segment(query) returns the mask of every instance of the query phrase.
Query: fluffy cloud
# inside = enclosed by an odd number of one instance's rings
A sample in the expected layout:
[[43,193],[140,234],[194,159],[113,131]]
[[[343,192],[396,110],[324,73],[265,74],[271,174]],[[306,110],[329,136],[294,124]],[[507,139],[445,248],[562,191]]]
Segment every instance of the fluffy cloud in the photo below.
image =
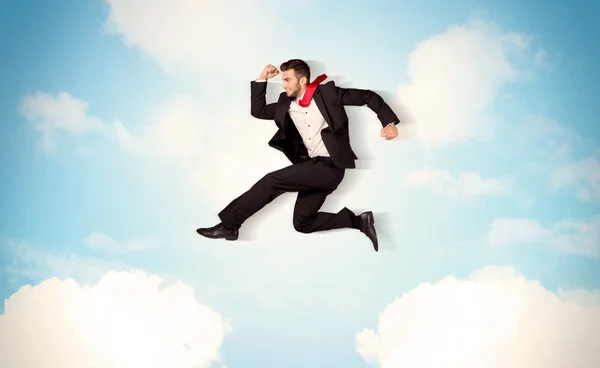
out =
[[457,178],[454,178],[450,172],[442,170],[435,170],[427,168],[421,170],[413,171],[408,174],[404,181],[405,185],[409,187],[428,187],[435,195],[444,195],[465,201],[471,201],[474,197],[497,195],[506,195],[510,193],[512,189],[512,181],[508,179],[483,179],[477,172],[461,172]]
[[[168,72],[186,71],[185,72],[203,71],[212,69],[227,70],[226,74],[251,72],[256,75],[256,69],[265,61],[258,61],[258,56],[263,57],[270,52],[265,49],[265,45],[282,44],[279,40],[274,22],[281,7],[280,3],[268,0],[251,1],[239,0],[212,1],[202,0],[197,1],[177,0],[168,1],[122,0],[107,0],[109,14],[106,24],[108,32],[121,36],[124,43],[129,46],[138,48],[156,60]],[[260,47],[261,54],[255,52]],[[239,61],[242,54],[243,61]]]
[[420,43],[410,55],[408,74],[410,79],[408,83],[400,86],[398,90],[398,97],[408,108],[414,117],[419,140],[429,146],[439,146],[451,143],[458,143],[473,139],[488,138],[493,131],[492,127],[495,117],[490,113],[495,100],[504,84],[516,81],[523,75],[511,58],[514,54],[523,57],[530,41],[529,36],[512,33],[504,33],[493,25],[479,21],[474,21],[464,26],[453,26],[443,33],[432,37]]
[[600,337],[600,306],[586,307],[564,300],[534,281],[528,280],[510,269],[486,268],[463,280],[447,277],[434,284],[423,284],[390,303],[381,314],[377,331],[367,328],[356,335],[357,350],[364,359],[385,368],[417,366],[422,367],[516,367],[587,368],[595,365],[600,359],[597,342]]
[[568,253],[572,253],[592,257],[600,257],[600,215],[597,215],[589,221],[562,221],[549,226],[544,226],[535,220],[529,219],[513,219],[507,218],[497,219],[492,223],[489,238],[491,244],[495,245],[518,244],[534,244],[548,247],[555,250]]
[[180,282],[161,289],[161,279],[141,272],[116,272],[112,271],[103,276],[97,284],[92,286],[79,285],[72,279],[51,278],[35,286],[23,286],[5,302],[5,314],[0,316],[0,366],[7,367],[168,367],[180,368],[206,367],[211,363],[219,360],[219,351],[228,328],[222,317],[209,307],[196,301],[193,290]]
[[52,95],[44,92],[35,92],[37,93],[23,97],[20,106],[20,112],[25,118],[34,124],[34,128],[41,132],[41,147],[47,152],[53,152],[58,148],[57,135],[63,133],[67,133],[76,136],[91,135],[95,134],[110,135],[112,131],[112,126],[104,123],[97,117],[88,114],[89,104],[81,99],[76,98],[65,92],[61,92],[56,95]]

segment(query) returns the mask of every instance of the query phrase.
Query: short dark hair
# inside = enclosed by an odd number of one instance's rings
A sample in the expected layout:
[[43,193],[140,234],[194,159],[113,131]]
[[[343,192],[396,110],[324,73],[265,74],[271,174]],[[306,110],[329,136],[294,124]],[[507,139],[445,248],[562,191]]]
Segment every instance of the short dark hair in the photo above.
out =
[[298,80],[302,77],[306,77],[308,83],[310,83],[310,69],[307,63],[300,59],[291,59],[281,64],[280,69],[283,73],[284,72],[289,69],[293,69],[295,75]]

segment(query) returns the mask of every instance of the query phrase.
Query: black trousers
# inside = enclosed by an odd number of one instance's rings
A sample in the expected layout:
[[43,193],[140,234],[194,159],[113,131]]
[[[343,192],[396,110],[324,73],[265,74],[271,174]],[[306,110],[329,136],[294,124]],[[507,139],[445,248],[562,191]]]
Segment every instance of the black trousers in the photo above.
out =
[[336,167],[329,157],[315,157],[301,163],[294,164],[267,174],[258,181],[247,191],[235,199],[218,214],[225,228],[239,229],[246,220],[266,205],[285,192],[298,192],[293,214],[293,226],[298,231],[304,233],[352,227],[352,218],[355,214],[345,207],[337,213],[319,212],[327,196],[333,192],[341,182],[345,173],[345,169]]

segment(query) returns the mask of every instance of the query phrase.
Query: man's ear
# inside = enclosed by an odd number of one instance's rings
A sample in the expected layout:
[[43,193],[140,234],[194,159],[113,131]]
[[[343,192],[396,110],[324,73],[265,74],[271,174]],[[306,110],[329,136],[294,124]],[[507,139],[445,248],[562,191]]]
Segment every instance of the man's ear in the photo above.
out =
[[308,80],[307,78],[303,76],[303,77],[300,78],[300,84],[302,85],[306,85],[308,84]]

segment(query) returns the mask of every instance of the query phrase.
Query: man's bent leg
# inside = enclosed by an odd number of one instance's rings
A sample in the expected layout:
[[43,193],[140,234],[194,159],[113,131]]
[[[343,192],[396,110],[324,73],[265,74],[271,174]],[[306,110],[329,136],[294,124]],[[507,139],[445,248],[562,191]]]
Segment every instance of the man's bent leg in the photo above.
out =
[[286,192],[292,192],[318,190],[333,190],[338,186],[343,177],[343,172],[333,171],[328,167],[323,165],[319,160],[313,159],[305,162],[292,165],[286,167],[267,174],[257,182],[247,191],[235,199],[218,214],[224,226],[231,229],[239,229],[246,220],[280,195]]
[[218,215],[222,222],[225,228],[234,229],[239,229],[246,220],[258,211],[271,202],[286,191],[282,187],[275,185],[275,173],[269,173],[256,182],[249,190],[242,194],[227,205]]
[[378,251],[378,243],[377,234],[374,225],[374,220],[372,212],[366,212],[357,216],[352,211],[345,207],[337,213],[318,212],[327,197],[332,191],[313,191],[298,192],[293,217],[293,225],[296,231],[303,233],[308,233],[343,228],[351,228],[358,229],[368,237],[371,241],[375,250]]
[[334,229],[345,228],[354,228],[359,230],[367,236],[371,241],[375,250],[378,251],[378,243],[377,234],[374,225],[374,218],[372,212],[368,211],[357,216],[352,211],[345,207],[337,213],[319,212],[327,196],[333,192],[337,187],[343,176],[343,172],[336,168],[332,168],[331,164],[325,164],[339,181],[334,185],[329,188],[321,189],[315,189],[304,191],[299,191],[294,210],[293,219],[294,228],[298,231],[304,233],[309,233]]
[[353,227],[353,223],[352,219],[355,217],[353,212],[346,208],[343,209],[337,213],[323,212],[319,212],[327,196],[332,193],[332,190],[312,190],[308,191],[299,192],[294,208],[293,219],[293,225],[295,230],[304,233],[308,233],[343,228],[349,228]]
[[[283,188],[276,185],[276,172],[266,175],[258,181],[247,191],[235,199],[218,214],[221,222],[214,226],[206,228],[200,228],[195,231],[205,237],[215,239],[224,238],[228,240],[237,240],[240,227],[247,219],[259,210],[272,201],[278,196],[284,192]],[[293,165],[285,169],[291,170]]]
[[368,237],[371,241],[374,249],[378,252],[378,243],[377,234],[374,225],[374,220],[372,212],[368,211],[357,216],[352,211],[345,207],[337,213],[323,212],[318,212],[326,198],[332,191],[314,191],[309,191],[299,192],[294,209],[293,220],[293,225],[296,231],[303,233],[308,233],[343,228],[351,228],[358,229]]

